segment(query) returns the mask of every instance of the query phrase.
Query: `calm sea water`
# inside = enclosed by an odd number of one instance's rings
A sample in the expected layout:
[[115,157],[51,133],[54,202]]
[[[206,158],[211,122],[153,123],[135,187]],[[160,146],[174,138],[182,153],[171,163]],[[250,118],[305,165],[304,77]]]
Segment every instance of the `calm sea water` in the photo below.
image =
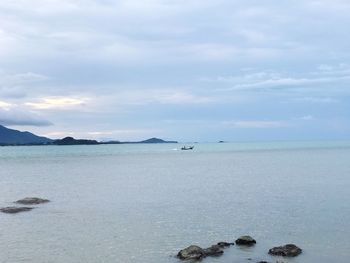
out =
[[178,151],[182,145],[169,144],[157,145],[48,146],[44,147],[0,147],[0,206],[9,206],[14,201],[27,196],[36,196],[51,199],[51,203],[42,205],[30,212],[14,215],[0,214],[0,263],[30,262],[35,263],[140,263],[177,263],[175,256],[178,250],[193,243],[205,247],[220,241],[234,241],[238,236],[248,234],[254,237],[258,242],[256,246],[249,248],[230,247],[222,257],[206,259],[202,262],[255,262],[263,259],[274,263],[278,258],[267,255],[268,248],[293,242],[305,250],[301,256],[283,262],[349,263],[350,252],[350,142],[281,142],[277,143],[248,143],[196,144],[193,151]]

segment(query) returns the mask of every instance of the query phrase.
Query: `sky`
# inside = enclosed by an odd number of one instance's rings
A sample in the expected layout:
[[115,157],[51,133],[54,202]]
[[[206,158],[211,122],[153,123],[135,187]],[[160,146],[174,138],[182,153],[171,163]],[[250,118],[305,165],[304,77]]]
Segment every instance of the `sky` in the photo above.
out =
[[300,0],[286,1],[264,0],[31,0],[0,0],[0,124],[5,126],[54,138],[69,136],[102,140],[138,140],[154,137],[183,141],[337,140],[350,139],[350,0]]

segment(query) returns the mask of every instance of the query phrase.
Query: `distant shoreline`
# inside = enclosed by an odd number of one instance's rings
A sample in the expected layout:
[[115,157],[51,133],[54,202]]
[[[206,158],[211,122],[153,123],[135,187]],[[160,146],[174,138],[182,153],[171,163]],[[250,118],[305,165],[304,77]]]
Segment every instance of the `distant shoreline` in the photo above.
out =
[[134,141],[136,142],[130,141],[123,142],[121,141],[114,141],[100,142],[95,140],[79,139],[75,139],[71,137],[66,137],[66,138],[50,141],[52,142],[36,143],[14,143],[8,144],[4,143],[0,143],[0,146],[6,147],[7,146],[59,146],[80,145],[101,145],[122,144],[176,144],[179,142],[177,141],[167,141],[157,138],[151,138],[146,140],[140,141]]
[[66,137],[62,139],[56,139],[56,140],[41,136],[38,136],[32,133],[25,131],[20,131],[8,128],[4,126],[0,125],[0,146],[37,146],[44,145],[42,146],[51,145],[89,145],[112,144],[129,144],[146,143],[150,144],[159,143],[179,143],[176,141],[168,141],[155,137],[140,141],[135,142],[131,141],[124,142],[116,140],[107,141],[103,142],[95,140],[87,139],[76,139],[72,137]]

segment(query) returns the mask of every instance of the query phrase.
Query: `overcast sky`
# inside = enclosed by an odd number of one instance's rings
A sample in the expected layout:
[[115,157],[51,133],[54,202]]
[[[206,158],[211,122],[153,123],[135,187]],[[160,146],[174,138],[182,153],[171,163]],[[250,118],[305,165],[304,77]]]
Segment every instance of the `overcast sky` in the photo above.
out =
[[295,0],[287,1],[265,0],[30,0],[0,0],[0,124],[54,138],[70,135],[79,138],[134,140],[156,137],[184,141],[350,139],[350,0]]

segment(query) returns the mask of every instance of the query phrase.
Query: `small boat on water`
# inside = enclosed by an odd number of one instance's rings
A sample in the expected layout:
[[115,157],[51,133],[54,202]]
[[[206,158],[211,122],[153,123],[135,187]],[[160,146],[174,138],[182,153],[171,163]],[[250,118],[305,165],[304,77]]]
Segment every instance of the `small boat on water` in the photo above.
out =
[[193,150],[194,148],[194,146],[190,146],[188,147],[184,146],[180,149],[183,150]]

